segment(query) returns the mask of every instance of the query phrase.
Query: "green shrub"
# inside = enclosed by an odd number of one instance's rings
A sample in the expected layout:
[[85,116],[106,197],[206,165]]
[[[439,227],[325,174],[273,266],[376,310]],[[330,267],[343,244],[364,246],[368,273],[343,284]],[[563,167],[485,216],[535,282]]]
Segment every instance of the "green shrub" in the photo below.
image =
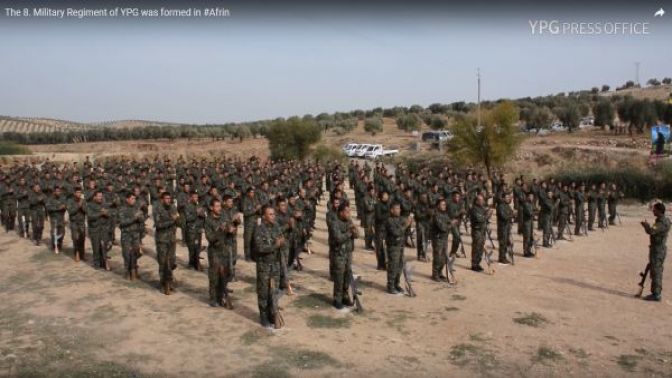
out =
[[28,155],[32,154],[31,150],[28,147],[11,142],[0,142],[0,155]]
[[341,162],[345,162],[346,158],[345,154],[338,148],[325,145],[321,144],[316,147],[311,153],[312,158],[319,162],[323,163],[336,161]]

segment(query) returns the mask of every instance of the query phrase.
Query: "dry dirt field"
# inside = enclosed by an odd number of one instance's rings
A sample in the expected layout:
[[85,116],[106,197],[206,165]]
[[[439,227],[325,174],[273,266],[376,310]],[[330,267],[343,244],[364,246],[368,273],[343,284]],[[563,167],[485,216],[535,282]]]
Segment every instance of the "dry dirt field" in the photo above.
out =
[[[404,253],[414,266],[415,298],[385,294],[385,273],[376,271],[374,254],[363,250],[363,240],[356,240],[354,272],[363,276],[363,314],[337,311],[330,306],[331,286],[328,277],[324,200],[320,205],[312,255],[304,256],[305,271],[290,274],[296,294],[282,299],[286,328],[278,331],[263,330],[258,324],[253,263],[239,262],[239,281],[232,284],[235,309],[209,308],[207,274],[186,269],[187,249],[178,245],[177,294],[167,297],[157,291],[158,277],[153,238],[145,238],[146,255],[140,259],[140,282],[129,283],[123,276],[119,246],[112,249],[112,272],[95,271],[86,262],[74,263],[68,233],[64,253],[55,255],[11,234],[0,233],[0,363],[0,376],[238,376],[243,377],[338,376],[373,377],[478,376],[565,377],[672,376],[671,295],[665,295],[662,303],[650,303],[634,298],[639,271],[646,263],[647,239],[638,222],[648,214],[644,205],[622,208],[623,225],[557,244],[553,249],[543,249],[539,259],[520,258],[521,238],[516,236],[516,266],[497,266],[494,276],[469,271],[467,259],[457,259],[457,287],[430,281],[431,265],[414,261],[415,252],[408,247]],[[668,273],[664,285],[669,293],[672,281]]]

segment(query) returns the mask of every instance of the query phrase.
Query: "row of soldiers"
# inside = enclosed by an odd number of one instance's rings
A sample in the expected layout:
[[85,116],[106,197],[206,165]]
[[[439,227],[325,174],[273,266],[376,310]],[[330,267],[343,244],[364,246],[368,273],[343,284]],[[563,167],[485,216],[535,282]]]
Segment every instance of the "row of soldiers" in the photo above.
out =
[[[93,162],[88,158],[81,166],[76,163],[59,165],[49,161],[0,168],[0,218],[7,233],[14,230],[22,237],[29,238],[38,246],[42,241],[45,220],[49,220],[51,238],[49,249],[56,253],[61,252],[67,219],[72,238],[74,261],[86,260],[85,241],[87,234],[91,243],[93,267],[110,271],[109,254],[113,245],[120,245],[126,274],[130,280],[138,279],[138,260],[143,254],[143,239],[148,232],[147,222],[151,214],[160,280],[160,290],[168,296],[175,291],[176,248],[178,228],[189,253],[188,267],[203,271],[200,255],[204,233],[207,242],[210,306],[232,307],[228,297],[227,283],[235,279],[235,268],[238,256],[236,237],[240,224],[244,227],[244,259],[257,261],[258,297],[262,323],[267,323],[272,316],[268,312],[271,294],[267,283],[277,279],[276,289],[290,289],[287,271],[300,266],[299,254],[306,248],[314,227],[317,204],[322,193],[324,170],[319,164],[293,161],[261,161],[255,158],[249,160],[219,159],[188,162],[181,158],[174,162],[157,158],[137,161],[124,158]],[[281,249],[267,257],[257,241],[263,240],[262,218],[266,209],[277,210],[275,224],[285,240]],[[116,239],[116,229],[120,229],[120,243]]]
[[[598,218],[598,227],[603,229],[616,223],[618,201],[624,196],[614,184],[591,185],[589,190],[584,184],[564,184],[555,180],[526,182],[522,177],[516,178],[513,187],[509,186],[502,173],[495,173],[490,180],[471,171],[459,172],[447,167],[432,171],[428,166],[413,171],[401,166],[395,167],[395,174],[390,174],[384,165],[378,164],[372,169],[367,162],[363,166],[352,160],[347,170],[348,180],[355,194],[355,204],[365,235],[365,248],[375,251],[379,269],[388,271],[387,289],[391,294],[399,291],[398,277],[403,265],[399,250],[411,236],[416,235],[417,260],[432,261],[432,279],[438,281],[451,280],[452,266],[455,257],[466,257],[461,229],[471,234],[471,268],[475,271],[483,271],[481,264],[484,256],[490,266],[490,255],[485,253],[486,241],[495,249],[490,223],[493,215],[496,219],[499,263],[508,265],[513,256],[512,228],[517,223],[517,233],[523,235],[523,257],[534,257],[539,246],[551,247],[555,240],[565,239],[565,235],[571,238],[569,224],[575,223],[574,235],[585,235],[594,229],[596,214]],[[389,236],[389,220],[395,206],[399,207],[400,223],[407,225],[402,243]],[[332,173],[338,183],[334,188],[333,197],[341,202],[345,172],[338,168]],[[543,235],[541,240],[535,236],[535,219]],[[431,260],[427,253],[429,244],[432,248]],[[450,267],[445,276],[443,272],[448,263]],[[330,206],[335,208],[337,202]]]

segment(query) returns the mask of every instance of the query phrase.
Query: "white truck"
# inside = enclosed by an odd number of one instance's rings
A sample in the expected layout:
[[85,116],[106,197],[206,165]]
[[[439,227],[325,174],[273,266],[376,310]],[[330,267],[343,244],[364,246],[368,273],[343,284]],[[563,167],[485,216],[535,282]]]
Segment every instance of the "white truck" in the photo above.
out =
[[372,159],[374,160],[380,157],[394,155],[400,152],[398,149],[391,149],[385,150],[381,144],[373,144],[368,147],[363,156],[366,159]]

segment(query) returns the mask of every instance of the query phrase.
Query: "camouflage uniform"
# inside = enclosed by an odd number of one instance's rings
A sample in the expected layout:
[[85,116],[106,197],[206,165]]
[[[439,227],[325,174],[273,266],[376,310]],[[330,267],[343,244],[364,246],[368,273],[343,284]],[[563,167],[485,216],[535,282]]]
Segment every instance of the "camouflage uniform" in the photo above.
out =
[[353,245],[352,241],[356,236],[351,232],[354,226],[351,220],[342,220],[337,216],[331,223],[328,234],[332,235],[332,240],[334,244],[334,275],[333,280],[334,284],[333,289],[334,304],[338,306],[351,303],[348,292],[350,279],[352,274],[351,266],[352,260]]
[[386,239],[385,225],[389,216],[390,206],[389,200],[386,202],[378,201],[375,206],[375,244],[377,263],[377,269],[385,269],[386,265],[387,248],[385,243]]
[[141,210],[134,206],[130,206],[124,203],[117,212],[117,222],[121,231],[121,247],[125,270],[130,276],[138,271],[137,260],[141,255],[140,250],[140,237],[141,233],[140,229],[144,227],[144,215]]
[[17,233],[22,237],[28,238],[29,228],[31,221],[30,217],[31,215],[29,197],[30,194],[28,188],[24,185],[17,185],[14,189],[15,196],[18,203],[17,210],[18,226]]
[[68,210],[70,228],[73,245],[73,251],[76,256],[84,260],[85,250],[86,226],[85,227],[86,215],[86,204],[83,197],[79,203],[73,198],[68,201],[67,211]]
[[522,214],[523,224],[523,242],[524,256],[528,257],[533,256],[531,251],[534,245],[533,234],[533,229],[534,211],[533,204],[527,201],[522,203],[522,210],[519,204],[519,210]]
[[164,291],[173,290],[174,286],[173,271],[176,267],[176,230],[179,215],[174,205],[165,205],[159,202],[153,210],[153,214],[155,229],[155,235],[157,259],[159,266],[160,283]]
[[511,236],[512,223],[515,219],[513,210],[510,205],[503,201],[501,201],[497,206],[497,235],[499,251],[499,261],[507,261],[507,254],[508,246],[512,243]]
[[258,217],[258,212],[257,207],[258,203],[256,197],[250,198],[246,195],[243,200],[243,206],[244,234],[243,236],[244,240],[244,256],[246,260],[250,260],[251,256],[251,247],[253,236],[254,231]]
[[567,224],[569,216],[569,212],[571,204],[569,196],[566,192],[561,191],[558,195],[558,228],[557,235],[556,239],[564,239],[564,233],[567,228]]
[[417,259],[426,259],[427,246],[430,240],[431,229],[431,210],[428,203],[417,201],[414,211],[414,217],[416,224],[416,239]]
[[577,189],[574,196],[575,206],[575,235],[580,235],[582,227],[585,221],[584,209],[584,193]]
[[202,241],[202,235],[204,224],[205,214],[198,203],[194,203],[190,201],[185,204],[182,212],[184,219],[184,227],[183,229],[189,255],[189,267],[196,269],[200,269],[200,256]]
[[486,216],[487,208],[476,205],[473,205],[470,210],[469,214],[472,242],[471,264],[473,268],[480,266],[485,247],[486,229],[487,218]]
[[373,249],[374,245],[374,239],[375,231],[374,233],[375,218],[376,198],[368,194],[363,198],[362,209],[363,213],[362,218],[362,226],[364,227],[365,237],[365,248],[369,249]]
[[543,247],[550,247],[551,245],[550,239],[551,239],[553,230],[552,229],[552,215],[554,207],[553,201],[546,193],[542,193],[542,194],[539,200],[540,204],[540,208],[539,223],[541,224],[543,232]]
[[2,222],[4,226],[6,231],[14,230],[15,226],[15,222],[17,214],[17,201],[14,189],[9,181],[6,186],[5,190],[0,198],[0,205],[3,208],[2,213],[3,218]]
[[275,290],[279,289],[280,272],[279,259],[280,250],[275,244],[277,238],[283,234],[280,228],[273,224],[262,221],[260,225],[256,227],[254,234],[254,246],[256,262],[256,281],[258,305],[260,314],[261,323],[265,325],[274,320],[271,311],[272,300],[271,283]]
[[403,264],[404,253],[403,253],[405,238],[407,228],[406,219],[400,216],[396,217],[390,215],[385,222],[385,239],[388,259],[387,264],[387,288],[389,292],[397,291],[401,291],[400,280]]
[[235,233],[229,232],[229,227],[233,226],[233,219],[231,219],[230,214],[222,212],[218,217],[211,213],[207,218],[204,226],[206,238],[208,241],[208,262],[209,296],[211,305],[222,304],[227,284],[231,281],[233,266],[233,255],[232,244],[230,239],[235,238]]
[[659,215],[656,219],[655,223],[651,226],[647,226],[645,230],[650,237],[649,254],[649,259],[651,278],[651,293],[659,300],[662,294],[663,270],[667,249],[667,238],[670,228],[670,220],[663,215]]
[[446,263],[448,237],[450,232],[452,232],[453,227],[451,223],[452,219],[448,212],[437,211],[432,218],[431,227],[432,225],[432,250],[433,254],[432,271],[432,277],[439,277]]
[[46,196],[44,193],[31,191],[29,198],[30,208],[30,217],[32,224],[32,239],[35,243],[39,243],[42,239],[43,232],[46,213],[45,202],[46,204]]
[[51,230],[50,229],[51,242],[49,248],[53,249],[56,244],[59,251],[62,250],[63,239],[65,234],[65,223],[66,201],[64,194],[58,197],[52,194],[47,201],[46,208],[49,215]]
[[96,268],[103,268],[106,266],[107,258],[107,250],[103,244],[105,239],[106,227],[106,219],[108,216],[107,211],[102,204],[99,204],[94,201],[92,201],[87,204],[86,215],[88,222],[88,231],[93,253],[93,266]]

